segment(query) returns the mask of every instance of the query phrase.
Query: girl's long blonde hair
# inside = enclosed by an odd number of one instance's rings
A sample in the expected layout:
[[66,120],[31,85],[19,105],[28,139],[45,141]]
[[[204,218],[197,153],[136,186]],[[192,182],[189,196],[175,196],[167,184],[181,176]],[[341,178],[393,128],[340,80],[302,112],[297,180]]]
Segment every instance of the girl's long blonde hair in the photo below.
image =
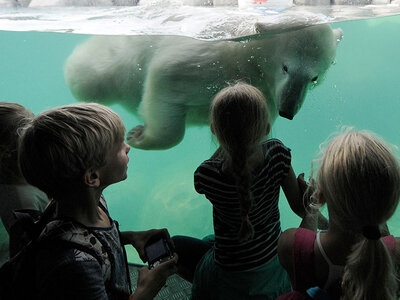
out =
[[345,231],[351,231],[357,236],[358,240],[348,257],[342,282],[342,299],[348,300],[383,299],[396,299],[397,285],[396,276],[392,259],[388,250],[379,237],[381,228],[394,213],[398,205],[400,194],[400,176],[399,163],[389,147],[381,139],[366,131],[353,131],[349,130],[333,139],[325,150],[323,154],[316,181],[316,193],[321,193],[328,206],[330,219]]
[[252,155],[255,148],[266,134],[269,117],[266,100],[260,91],[256,88],[248,84],[239,82],[223,89],[216,95],[212,103],[210,117],[211,127],[219,142],[223,150],[224,157],[229,170],[231,170],[235,179],[240,202],[241,220],[241,227],[239,231],[239,240],[247,240],[253,236],[254,230],[248,216],[250,210],[252,205],[253,196],[250,190],[251,182],[251,172],[248,159]]

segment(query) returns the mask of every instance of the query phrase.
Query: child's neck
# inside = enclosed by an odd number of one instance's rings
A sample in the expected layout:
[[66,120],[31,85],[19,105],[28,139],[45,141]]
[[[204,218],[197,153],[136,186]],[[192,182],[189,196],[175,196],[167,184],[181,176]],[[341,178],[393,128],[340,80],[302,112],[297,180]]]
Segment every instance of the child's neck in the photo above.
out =
[[99,206],[101,191],[93,190],[88,190],[78,194],[70,195],[64,199],[57,199],[57,217],[69,217],[82,224],[89,227],[106,227],[110,226],[110,222],[108,217],[105,213]]
[[344,230],[330,219],[328,231],[325,234],[321,235],[321,243],[327,255],[335,264],[344,265],[346,261],[347,255],[350,253],[353,246],[358,240],[358,236],[352,232]]

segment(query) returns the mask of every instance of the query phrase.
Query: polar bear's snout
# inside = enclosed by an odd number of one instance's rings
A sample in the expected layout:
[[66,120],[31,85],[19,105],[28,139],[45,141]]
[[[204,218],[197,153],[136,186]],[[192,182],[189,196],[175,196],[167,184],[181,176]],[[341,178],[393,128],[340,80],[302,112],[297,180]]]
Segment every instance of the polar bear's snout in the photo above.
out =
[[280,116],[290,120],[292,120],[297,113],[300,109],[306,97],[308,88],[308,81],[306,76],[300,76],[296,79],[292,78],[285,83],[278,91],[278,95],[276,96],[278,112]]
[[294,114],[290,114],[284,111],[279,111],[279,115],[284,118],[291,120],[292,120],[294,116],[292,115]]

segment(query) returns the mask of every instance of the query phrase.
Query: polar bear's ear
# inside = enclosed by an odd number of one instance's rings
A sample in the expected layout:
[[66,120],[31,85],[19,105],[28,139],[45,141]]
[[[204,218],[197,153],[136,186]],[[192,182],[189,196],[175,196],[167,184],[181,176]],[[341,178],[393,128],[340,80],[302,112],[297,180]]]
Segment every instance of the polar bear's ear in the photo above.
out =
[[264,33],[271,31],[272,28],[273,30],[273,25],[269,24],[271,23],[266,23],[256,22],[254,25],[254,29],[255,33],[259,34]]
[[337,44],[342,40],[343,36],[343,32],[341,28],[337,28],[339,29],[333,29],[334,36],[336,41],[336,45]]

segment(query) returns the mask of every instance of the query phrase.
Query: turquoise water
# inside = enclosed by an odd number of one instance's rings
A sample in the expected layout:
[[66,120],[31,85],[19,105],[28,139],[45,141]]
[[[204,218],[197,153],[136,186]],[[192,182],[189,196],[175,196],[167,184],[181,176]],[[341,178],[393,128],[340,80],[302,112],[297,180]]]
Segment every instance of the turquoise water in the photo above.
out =
[[[331,67],[321,85],[309,92],[302,108],[292,121],[278,118],[274,125],[272,135],[282,140],[292,150],[294,171],[309,174],[311,161],[318,151],[318,145],[342,124],[375,131],[393,144],[400,145],[400,88],[398,83],[400,76],[400,15],[373,19],[333,23],[332,28],[343,28],[344,36],[337,49],[336,64]],[[205,198],[193,190],[193,173],[197,166],[212,154],[217,146],[207,127],[193,127],[187,129],[185,137],[181,144],[169,150],[161,151],[147,151],[131,149],[128,176],[125,181],[105,189],[105,194],[112,216],[120,222],[121,230],[142,230],[167,227],[172,235],[181,234],[202,237],[212,232],[211,206]],[[76,45],[85,40],[88,36],[64,33],[19,32],[0,31],[0,101],[12,101],[20,103],[37,113],[56,106],[76,102],[65,83],[63,73],[63,63]],[[282,192],[281,202],[282,228],[298,226],[300,220],[290,211]],[[120,114],[128,130],[141,122],[120,106],[112,105],[113,109]],[[400,235],[400,209],[388,224],[393,234]],[[128,254],[130,261],[139,261],[131,248]]]

